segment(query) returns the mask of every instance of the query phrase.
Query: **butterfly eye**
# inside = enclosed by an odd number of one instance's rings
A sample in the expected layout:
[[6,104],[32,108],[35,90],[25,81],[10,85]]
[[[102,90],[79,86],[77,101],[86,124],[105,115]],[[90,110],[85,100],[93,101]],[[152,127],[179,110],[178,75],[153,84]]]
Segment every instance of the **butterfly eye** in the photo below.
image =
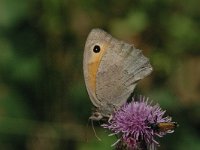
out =
[[97,53],[101,52],[99,51],[101,50],[99,45],[95,45],[93,49],[93,52]]

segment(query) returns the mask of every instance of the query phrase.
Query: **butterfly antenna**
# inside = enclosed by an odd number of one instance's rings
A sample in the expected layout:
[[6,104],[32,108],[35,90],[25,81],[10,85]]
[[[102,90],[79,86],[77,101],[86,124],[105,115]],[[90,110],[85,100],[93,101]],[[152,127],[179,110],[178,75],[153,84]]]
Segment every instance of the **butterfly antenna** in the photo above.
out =
[[101,140],[97,135],[93,124],[93,120],[91,120],[92,129],[93,129],[95,136],[100,142]]
[[86,125],[85,136],[85,141],[88,142],[88,140],[87,136],[88,134],[87,135],[88,132],[89,120],[89,118]]

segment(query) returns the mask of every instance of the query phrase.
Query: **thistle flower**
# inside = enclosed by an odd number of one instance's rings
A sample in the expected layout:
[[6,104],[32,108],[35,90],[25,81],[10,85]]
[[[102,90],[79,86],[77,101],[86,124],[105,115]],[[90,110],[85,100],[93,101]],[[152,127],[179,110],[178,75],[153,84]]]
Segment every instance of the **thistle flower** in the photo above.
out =
[[163,117],[165,113],[166,112],[162,110],[158,104],[153,106],[148,102],[148,98],[143,97],[139,97],[139,101],[135,101],[135,98],[131,103],[127,103],[114,113],[112,118],[108,121],[108,123],[102,125],[103,127],[108,129],[111,130],[112,134],[110,135],[117,135],[119,138],[116,143],[112,144],[115,145],[121,143],[127,147],[126,149],[130,149],[132,150],[139,149],[143,147],[143,149],[156,149],[156,147],[160,145],[159,144],[155,139],[155,137],[161,137],[167,133],[172,133],[174,128],[176,127],[176,123],[172,122],[170,117]]

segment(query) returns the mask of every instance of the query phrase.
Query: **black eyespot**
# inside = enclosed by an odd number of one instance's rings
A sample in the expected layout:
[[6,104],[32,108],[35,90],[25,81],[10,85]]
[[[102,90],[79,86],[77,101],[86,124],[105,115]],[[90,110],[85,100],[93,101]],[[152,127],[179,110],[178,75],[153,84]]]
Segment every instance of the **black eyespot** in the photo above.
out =
[[99,51],[101,50],[99,45],[95,45],[93,49],[93,52],[97,53],[101,52]]

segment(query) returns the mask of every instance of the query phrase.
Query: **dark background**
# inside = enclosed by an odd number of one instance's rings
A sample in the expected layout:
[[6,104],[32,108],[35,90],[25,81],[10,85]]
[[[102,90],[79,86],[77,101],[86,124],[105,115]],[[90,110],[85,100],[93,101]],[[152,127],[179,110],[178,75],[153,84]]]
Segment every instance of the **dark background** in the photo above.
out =
[[161,144],[160,150],[185,150],[189,149],[196,150],[200,150],[200,15],[199,2],[196,0],[148,0],[101,0],[97,1],[93,0],[0,0],[0,149],[5,150],[62,150],[66,149],[73,150],[106,150],[113,149],[109,146],[117,139],[108,137],[109,133],[99,127],[98,122],[96,129],[98,136],[103,140],[100,143],[94,136],[91,126],[87,127],[87,122],[91,112],[92,105],[87,94],[84,83],[82,69],[82,60],[84,45],[87,35],[92,28],[97,27],[103,28],[115,37],[134,44],[137,48],[142,49],[145,55],[149,57],[154,70],[152,74],[140,82],[135,90],[136,95],[144,95],[150,97],[155,103],[159,103],[163,109],[167,109],[167,115],[172,116],[174,121],[177,121],[180,125],[173,134],[169,134],[159,140]]

